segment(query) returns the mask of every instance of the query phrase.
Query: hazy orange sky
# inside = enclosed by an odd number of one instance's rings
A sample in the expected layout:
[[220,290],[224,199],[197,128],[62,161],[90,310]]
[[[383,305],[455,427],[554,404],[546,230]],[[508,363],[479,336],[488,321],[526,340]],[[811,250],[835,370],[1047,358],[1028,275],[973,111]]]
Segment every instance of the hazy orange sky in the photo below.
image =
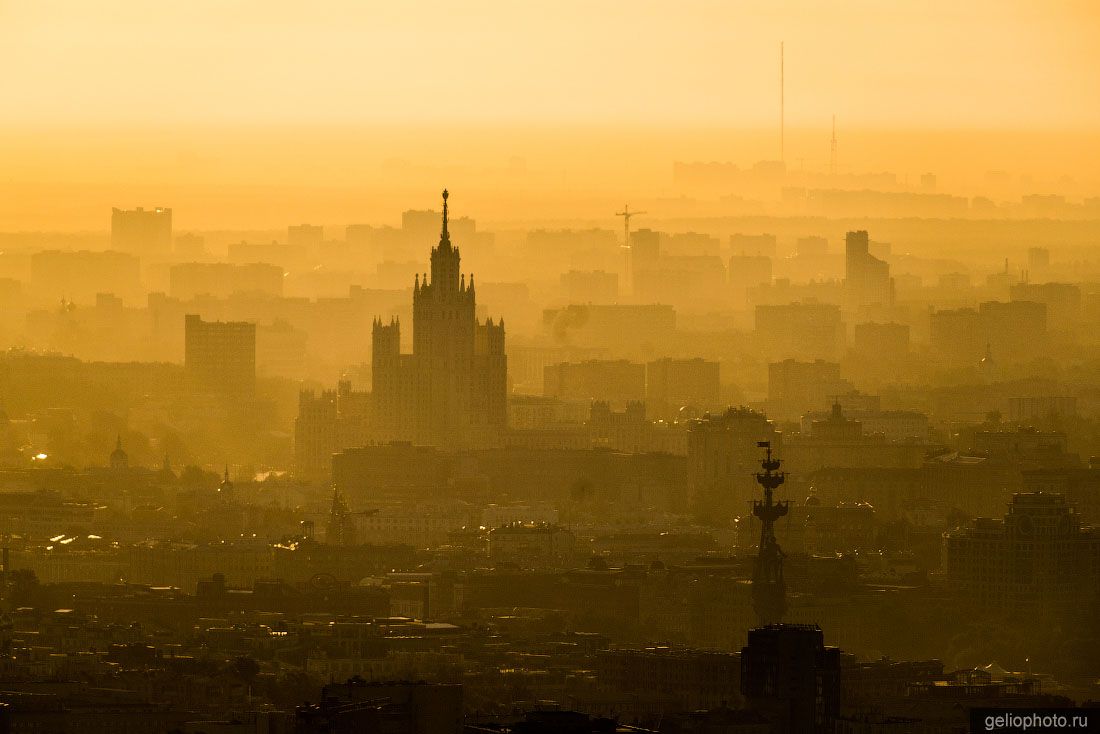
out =
[[[742,164],[778,157],[778,45],[786,43],[787,163],[821,169],[827,163],[829,118],[838,116],[842,170],[895,170],[907,176],[934,169],[948,186],[999,167],[1054,180],[1065,174],[1092,181],[1100,153],[1100,3],[1095,0],[857,0],[621,2],[605,0],[538,2],[213,1],[162,3],[128,0],[0,2],[0,57],[4,114],[0,123],[0,229],[105,227],[108,206],[175,205],[181,226],[231,226],[235,208],[244,227],[329,217],[355,222],[401,206],[402,197],[437,190],[448,166],[467,168],[442,183],[467,186],[468,203],[495,217],[505,205],[494,186],[479,187],[478,168],[527,167],[541,176],[539,197],[555,183],[580,195],[575,183],[605,182],[612,197],[676,195],[666,187],[673,159],[733,160]],[[397,185],[387,186],[394,158],[413,164]],[[526,214],[550,202],[528,197]],[[563,200],[552,215],[564,215],[571,204]]]
[[795,0],[681,0],[674,2],[428,0],[384,3],[365,0],[266,1],[203,0],[163,3],[134,0],[0,2],[0,49],[8,121],[32,123],[86,122],[247,121],[268,123],[350,121],[652,121],[759,124],[776,119],[778,42],[785,41],[787,53],[787,116],[793,126],[820,123],[834,113],[852,125],[1072,127],[1100,126],[1100,5],[1094,0]]

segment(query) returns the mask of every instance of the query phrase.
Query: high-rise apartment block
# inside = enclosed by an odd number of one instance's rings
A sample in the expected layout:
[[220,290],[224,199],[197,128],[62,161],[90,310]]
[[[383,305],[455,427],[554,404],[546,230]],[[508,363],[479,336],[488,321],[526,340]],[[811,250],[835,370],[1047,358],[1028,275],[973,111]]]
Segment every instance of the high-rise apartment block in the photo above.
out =
[[185,317],[185,369],[190,377],[200,389],[233,397],[249,397],[254,394],[256,375],[256,324],[248,322],[207,322],[197,315],[190,314]]
[[893,285],[890,275],[889,263],[871,254],[869,236],[865,230],[848,232],[846,236],[845,268],[845,288],[852,306],[871,305],[891,305],[893,300]]
[[134,210],[112,209],[111,230],[111,249],[136,253],[169,253],[172,247],[172,209],[159,207],[147,211],[140,207]]

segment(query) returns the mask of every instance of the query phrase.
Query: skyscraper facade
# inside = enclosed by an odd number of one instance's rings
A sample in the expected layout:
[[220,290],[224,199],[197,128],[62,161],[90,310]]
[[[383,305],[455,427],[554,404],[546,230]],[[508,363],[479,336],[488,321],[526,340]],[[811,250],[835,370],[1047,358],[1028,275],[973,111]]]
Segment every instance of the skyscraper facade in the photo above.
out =
[[460,273],[460,250],[451,243],[448,227],[448,191],[443,191],[442,231],[438,245],[431,251],[431,275],[417,276],[414,282],[413,307],[413,354],[400,354],[400,324],[396,319],[387,324],[377,319],[373,325],[372,388],[377,429],[383,437],[448,448],[478,447],[497,444],[506,423],[507,367],[504,344],[504,322],[494,323],[491,318],[480,324],[475,315],[475,279]]

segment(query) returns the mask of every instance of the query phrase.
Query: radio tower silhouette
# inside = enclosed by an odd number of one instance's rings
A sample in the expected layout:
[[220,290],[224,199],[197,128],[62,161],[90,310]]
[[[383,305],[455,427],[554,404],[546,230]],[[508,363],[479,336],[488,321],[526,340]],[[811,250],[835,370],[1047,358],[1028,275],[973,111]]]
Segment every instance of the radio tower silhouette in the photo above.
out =
[[764,490],[764,501],[753,501],[753,514],[761,520],[762,526],[758,554],[754,565],[752,583],[752,601],[760,626],[779,623],[786,611],[785,584],[783,572],[783,560],[785,556],[775,539],[774,524],[776,520],[788,514],[789,501],[773,501],[773,492],[784,483],[787,473],[779,471],[782,461],[773,458],[770,441],[761,441],[756,445],[766,450],[766,456],[761,465],[764,471],[755,475],[757,481]]

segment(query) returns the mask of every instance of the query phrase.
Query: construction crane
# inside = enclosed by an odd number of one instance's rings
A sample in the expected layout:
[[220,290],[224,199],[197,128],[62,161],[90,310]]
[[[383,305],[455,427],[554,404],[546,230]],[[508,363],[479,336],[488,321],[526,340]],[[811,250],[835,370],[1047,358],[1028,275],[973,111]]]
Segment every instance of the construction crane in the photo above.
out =
[[630,221],[631,217],[644,214],[648,212],[642,211],[631,212],[628,205],[624,205],[623,211],[616,213],[616,216],[620,216],[624,218],[624,245],[630,247]]

